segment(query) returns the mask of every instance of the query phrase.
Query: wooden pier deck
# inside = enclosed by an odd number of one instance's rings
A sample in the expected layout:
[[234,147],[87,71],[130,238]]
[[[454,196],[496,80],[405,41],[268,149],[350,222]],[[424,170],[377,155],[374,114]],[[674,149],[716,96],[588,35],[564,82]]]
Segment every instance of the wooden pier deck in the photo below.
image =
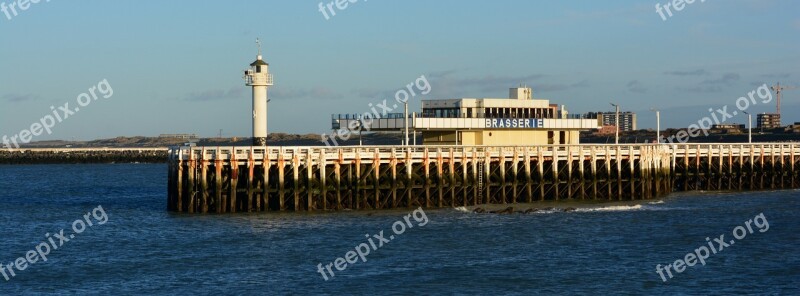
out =
[[169,153],[168,210],[192,213],[223,213],[265,211],[317,211],[427,207],[451,207],[487,204],[509,204],[548,200],[582,199],[615,200],[649,199],[666,195],[675,190],[755,190],[799,187],[800,144],[723,144],[559,145],[518,147],[452,146],[306,147],[173,147]]

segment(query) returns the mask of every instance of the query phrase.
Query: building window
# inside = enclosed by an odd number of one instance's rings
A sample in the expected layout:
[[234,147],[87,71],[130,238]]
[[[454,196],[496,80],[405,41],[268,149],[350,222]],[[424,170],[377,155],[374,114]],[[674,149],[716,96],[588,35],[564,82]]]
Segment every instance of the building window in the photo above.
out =
[[459,118],[461,115],[460,109],[456,108],[424,108],[422,112],[422,117],[429,118]]

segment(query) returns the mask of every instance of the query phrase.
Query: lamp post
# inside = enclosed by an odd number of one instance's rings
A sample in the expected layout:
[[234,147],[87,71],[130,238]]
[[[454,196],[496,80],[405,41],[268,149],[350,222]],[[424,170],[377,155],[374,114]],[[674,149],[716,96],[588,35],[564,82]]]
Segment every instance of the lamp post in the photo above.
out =
[[363,146],[362,134],[363,130],[363,125],[364,123],[363,118],[359,118],[359,127],[358,131],[359,137],[359,146]]
[[405,132],[404,130],[405,138],[405,146],[409,146],[409,136],[408,117],[409,117],[408,110],[408,101],[404,102],[404,124]]
[[619,128],[620,130],[619,123],[619,114],[620,108],[618,104],[610,103],[611,105],[615,107],[615,123],[614,121],[615,127],[615,144],[619,144]]
[[745,111],[742,112],[748,115],[748,143],[752,143],[752,115],[749,113]]
[[657,143],[661,144],[660,129],[660,112],[658,109],[652,108],[650,110],[655,112],[656,113],[657,127],[657,133],[656,137]]
[[[417,146],[417,143],[416,138],[417,140],[416,132],[416,128],[414,128],[412,132],[413,134],[413,145],[416,146]],[[416,120],[416,112],[413,112],[412,115],[412,122],[415,122]]]

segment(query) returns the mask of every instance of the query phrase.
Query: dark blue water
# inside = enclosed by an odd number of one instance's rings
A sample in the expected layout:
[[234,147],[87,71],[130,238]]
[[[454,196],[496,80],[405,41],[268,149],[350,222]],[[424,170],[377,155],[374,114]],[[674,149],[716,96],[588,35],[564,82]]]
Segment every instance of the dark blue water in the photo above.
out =
[[[506,216],[467,213],[456,209],[430,210],[402,220],[412,210],[322,214],[264,214],[212,216],[196,216],[166,213],[166,165],[51,165],[47,166],[0,166],[0,261],[6,266],[64,228],[67,237],[75,220],[90,221],[94,224],[47,255],[49,261],[30,264],[7,281],[0,275],[0,295],[37,294],[203,294],[274,295],[286,294],[373,295],[454,294],[458,295],[533,294],[800,294],[800,255],[796,254],[800,239],[800,191],[690,194],[675,195],[661,202],[565,213],[518,214]],[[705,260],[707,265],[690,267],[664,282],[656,272],[656,264],[667,265],[706,244],[705,237],[733,240],[732,231],[762,212],[769,228],[763,233],[751,222],[752,233]],[[325,281],[316,266],[333,262],[367,240],[365,234],[393,234],[392,225],[400,219],[406,231],[364,257],[340,271],[333,267],[336,276]],[[102,210],[83,216],[102,205]]]

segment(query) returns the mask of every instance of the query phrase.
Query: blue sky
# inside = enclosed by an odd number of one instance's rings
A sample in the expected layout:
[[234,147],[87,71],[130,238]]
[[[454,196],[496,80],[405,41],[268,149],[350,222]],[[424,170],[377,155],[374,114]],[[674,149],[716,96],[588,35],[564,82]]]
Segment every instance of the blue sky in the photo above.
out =
[[[255,37],[263,39],[265,56],[275,77],[275,86],[270,89],[269,132],[318,133],[329,130],[331,113],[361,113],[423,74],[429,79],[433,91],[422,99],[465,97],[506,97],[509,88],[523,83],[534,88],[534,96],[565,105],[572,113],[611,110],[610,101],[618,102],[626,110],[639,112],[639,127],[655,127],[655,115],[647,110],[653,106],[662,110],[662,126],[685,127],[708,114],[708,107],[734,106],[736,99],[762,84],[779,82],[800,86],[800,2],[785,0],[712,0],[692,3],[664,22],[655,10],[655,1],[487,1],[359,0],[327,20],[318,9],[319,1],[41,1],[9,19],[0,13],[0,134],[13,135],[50,113],[50,106],[75,105],[76,97],[106,78],[114,90],[113,97],[95,101],[53,128],[53,134],[40,136],[33,140],[55,139],[82,140],[120,136],[155,136],[161,133],[194,133],[212,137],[222,129],[225,136],[248,136],[250,132],[250,94],[240,75],[256,55]],[[784,93],[784,123],[800,121],[800,89]],[[774,111],[774,103],[751,107],[752,112]],[[411,104],[411,110],[419,110],[419,96]],[[739,115],[731,120],[743,124],[747,119]]]

